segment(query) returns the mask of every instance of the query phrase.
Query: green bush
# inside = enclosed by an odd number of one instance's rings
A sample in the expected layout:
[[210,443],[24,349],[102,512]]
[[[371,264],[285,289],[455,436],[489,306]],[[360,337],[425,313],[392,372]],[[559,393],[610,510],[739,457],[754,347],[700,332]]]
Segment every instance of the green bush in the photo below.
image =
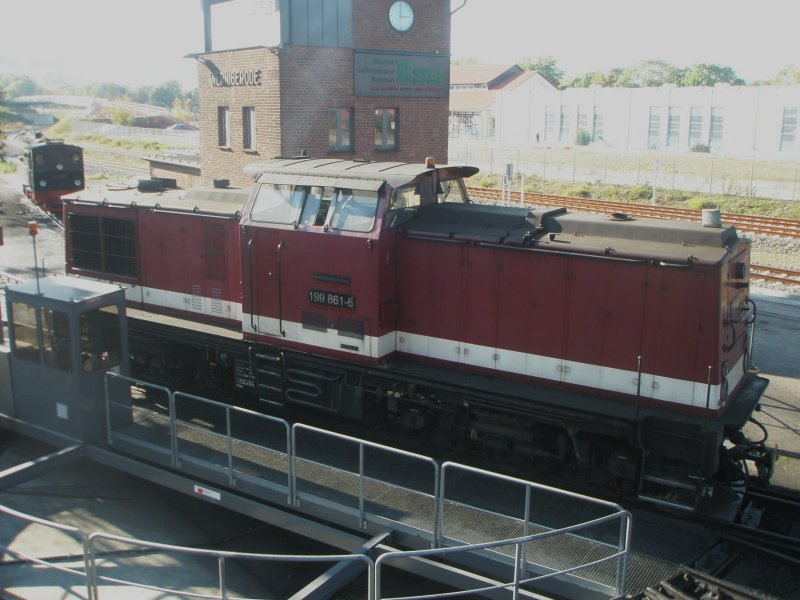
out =
[[588,184],[584,184],[580,186],[570,187],[565,189],[564,194],[571,197],[589,198],[593,197],[592,196],[591,190]]
[[0,159],[0,173],[7,174],[11,174],[16,172],[17,168],[17,164],[14,162],[6,162]]
[[712,200],[706,197],[702,196],[694,196],[687,201],[687,207],[694,210],[700,210],[708,208],[719,208],[718,204]]
[[624,191],[624,195],[627,200],[635,200],[650,199],[652,196],[652,186],[645,184],[638,184],[640,185],[633,186]]
[[492,188],[496,186],[496,183],[493,177],[486,176],[481,178],[477,181],[477,186],[484,188]]
[[701,144],[696,144],[690,148],[691,153],[692,152],[703,153],[709,153],[710,151],[710,147],[706,144],[705,144],[699,143]]
[[61,120],[47,130],[46,134],[48,137],[59,138],[64,138],[68,136],[71,132],[71,120]]
[[582,129],[577,129],[576,135],[575,144],[581,146],[586,146],[590,144],[592,140],[592,136],[590,132]]

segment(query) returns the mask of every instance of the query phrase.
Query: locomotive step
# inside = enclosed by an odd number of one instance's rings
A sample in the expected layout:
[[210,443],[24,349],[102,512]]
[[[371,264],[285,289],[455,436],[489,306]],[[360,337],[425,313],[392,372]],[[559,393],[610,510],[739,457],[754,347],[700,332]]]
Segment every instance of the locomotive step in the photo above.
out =
[[696,485],[685,481],[676,480],[657,475],[648,475],[647,474],[643,475],[643,481],[651,482],[668,487],[684,489],[693,491],[696,489]]
[[695,508],[694,503],[688,503],[660,497],[656,496],[652,496],[644,494],[641,494],[637,497],[641,500],[653,503],[659,505],[675,509],[684,510],[689,512],[693,512]]

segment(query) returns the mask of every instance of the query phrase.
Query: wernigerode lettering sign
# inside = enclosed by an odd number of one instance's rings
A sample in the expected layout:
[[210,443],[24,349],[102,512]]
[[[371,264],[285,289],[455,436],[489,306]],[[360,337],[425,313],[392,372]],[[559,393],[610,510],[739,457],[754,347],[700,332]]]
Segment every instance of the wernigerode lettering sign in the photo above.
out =
[[228,71],[210,71],[211,82],[213,87],[233,87],[256,86],[260,86],[262,73],[260,69],[244,69],[246,70]]

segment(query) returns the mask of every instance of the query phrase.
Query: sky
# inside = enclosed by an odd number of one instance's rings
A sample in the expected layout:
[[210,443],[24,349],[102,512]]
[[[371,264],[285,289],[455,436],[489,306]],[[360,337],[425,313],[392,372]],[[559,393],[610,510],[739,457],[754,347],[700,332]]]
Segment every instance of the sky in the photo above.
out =
[[[511,64],[526,58],[552,56],[568,76],[629,66],[646,59],[660,59],[680,67],[704,62],[733,67],[738,76],[748,81],[770,78],[789,64],[800,64],[800,38],[797,34],[800,6],[796,0],[675,0],[660,2],[649,0],[469,0],[452,17],[451,48],[453,58],[471,57],[486,65]],[[26,74],[43,83],[58,77],[75,84],[109,81],[128,86],[155,85],[177,79],[187,90],[197,85],[196,63],[185,55],[203,50],[202,0],[0,0],[0,74]],[[232,35],[242,23],[231,22]],[[454,9],[464,0],[450,0]]]

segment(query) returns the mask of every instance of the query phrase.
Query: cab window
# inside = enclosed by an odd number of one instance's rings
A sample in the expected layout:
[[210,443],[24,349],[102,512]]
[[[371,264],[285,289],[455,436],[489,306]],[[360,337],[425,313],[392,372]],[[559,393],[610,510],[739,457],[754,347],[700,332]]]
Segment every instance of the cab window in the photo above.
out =
[[39,362],[40,358],[39,353],[38,317],[36,308],[28,304],[21,302],[11,302],[11,320],[13,347],[14,356],[21,359]]
[[461,178],[436,181],[432,172],[418,177],[415,182],[398,188],[393,192],[387,216],[388,227],[396,227],[406,222],[416,214],[417,209],[420,205],[450,203],[470,203]]
[[46,308],[41,308],[41,315],[45,365],[50,368],[66,371],[72,371],[72,353],[69,317],[65,312]]
[[81,313],[80,318],[80,338],[82,368],[84,372],[89,373],[102,369],[108,369],[118,365],[120,360],[121,348],[119,322],[119,311],[117,306],[113,305]]
[[289,224],[296,223],[306,194],[308,190],[306,186],[294,186],[286,184],[274,184],[266,183],[260,185],[251,212],[250,216],[253,221]]
[[335,199],[333,207],[333,213],[330,220],[330,227],[334,229],[357,232],[369,232],[373,226],[377,209],[377,192],[372,192],[348,189],[340,189]]

